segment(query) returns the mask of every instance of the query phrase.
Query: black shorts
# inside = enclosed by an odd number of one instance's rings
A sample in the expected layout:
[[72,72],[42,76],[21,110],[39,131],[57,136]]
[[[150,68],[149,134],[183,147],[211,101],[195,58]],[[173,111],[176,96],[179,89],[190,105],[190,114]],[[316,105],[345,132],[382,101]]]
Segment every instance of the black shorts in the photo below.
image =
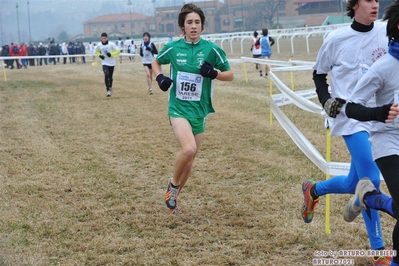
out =
[[143,64],[144,67],[148,67],[151,71],[152,69],[152,65],[150,64]]

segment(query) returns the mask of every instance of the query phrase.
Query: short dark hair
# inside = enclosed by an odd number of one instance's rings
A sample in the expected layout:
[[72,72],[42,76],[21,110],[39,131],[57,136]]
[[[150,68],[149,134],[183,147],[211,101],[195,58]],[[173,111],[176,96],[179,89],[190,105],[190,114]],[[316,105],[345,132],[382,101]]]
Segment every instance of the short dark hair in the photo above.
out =
[[263,30],[262,28],[262,34],[263,36],[267,36],[268,34],[268,29],[264,28]]
[[101,37],[107,37],[107,33],[105,32],[104,31],[101,35]]
[[255,30],[253,34],[255,38],[258,36],[258,32],[256,31]]
[[151,36],[149,32],[144,32],[143,35],[143,37],[147,36],[147,37],[151,38]]
[[383,20],[388,20],[386,28],[388,40],[390,41],[394,39],[399,41],[399,28],[398,30],[397,26],[399,23],[399,0],[394,1],[389,7],[386,8],[385,14]]
[[353,8],[358,2],[358,0],[347,0],[346,8],[347,14],[350,18],[354,18],[355,12],[353,9]]
[[181,29],[184,27],[184,23],[187,15],[188,14],[193,12],[198,14],[200,16],[201,22],[201,31],[204,30],[205,16],[201,8],[200,8],[194,4],[190,3],[188,4],[186,4],[182,7],[178,17],[178,25]]

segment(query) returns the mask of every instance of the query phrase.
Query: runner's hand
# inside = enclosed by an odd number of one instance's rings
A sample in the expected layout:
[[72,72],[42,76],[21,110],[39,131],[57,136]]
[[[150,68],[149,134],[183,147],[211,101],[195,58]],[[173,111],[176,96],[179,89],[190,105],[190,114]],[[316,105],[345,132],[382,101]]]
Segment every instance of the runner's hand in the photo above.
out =
[[200,73],[203,77],[207,77],[213,79],[215,79],[217,77],[218,73],[218,71],[214,69],[213,65],[206,61],[205,61],[201,67],[200,72]]
[[327,100],[324,105],[323,108],[329,117],[336,118],[337,116],[340,112],[342,107],[346,102],[344,99],[338,98],[331,98]]
[[157,81],[159,86],[161,90],[165,92],[168,91],[168,90],[171,85],[173,81],[173,80],[168,77],[167,77],[162,74],[158,74],[156,78],[156,82]]

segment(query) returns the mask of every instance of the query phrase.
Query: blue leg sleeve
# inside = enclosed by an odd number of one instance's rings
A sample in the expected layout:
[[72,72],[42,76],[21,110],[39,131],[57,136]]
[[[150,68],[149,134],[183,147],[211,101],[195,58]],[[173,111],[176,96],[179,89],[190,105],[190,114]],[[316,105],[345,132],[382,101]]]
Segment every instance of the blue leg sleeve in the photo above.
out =
[[362,211],[362,214],[363,218],[369,238],[371,249],[375,250],[380,249],[384,247],[384,243],[382,238],[382,234],[380,220],[380,215],[378,210],[371,209],[367,209],[369,210]]
[[366,197],[365,198],[365,202],[367,207],[373,209],[380,210],[390,215],[394,218],[396,219],[396,217],[393,210],[393,202],[392,198],[384,194],[380,193],[381,194],[373,194]]
[[317,182],[316,189],[317,194],[320,196],[328,194],[354,194],[358,180],[364,177],[368,177],[373,183],[377,189],[379,189],[380,183],[380,173],[378,168],[372,157],[371,146],[368,138],[369,136],[367,132],[362,131],[354,134],[353,135],[343,136],[344,140],[351,155],[351,161],[350,170],[347,176],[335,176],[325,181]]
[[[364,177],[368,177],[378,190],[380,186],[380,172],[375,162],[373,161],[370,142],[368,141],[369,136],[367,132],[364,131],[343,137],[351,156],[351,163],[350,170],[347,176],[336,176],[325,181],[317,182],[316,187],[316,193],[320,196],[328,194],[354,194],[357,182]],[[372,249],[378,249],[384,247],[382,237],[379,212],[375,210],[368,210],[362,212],[366,228],[369,236],[370,244]]]

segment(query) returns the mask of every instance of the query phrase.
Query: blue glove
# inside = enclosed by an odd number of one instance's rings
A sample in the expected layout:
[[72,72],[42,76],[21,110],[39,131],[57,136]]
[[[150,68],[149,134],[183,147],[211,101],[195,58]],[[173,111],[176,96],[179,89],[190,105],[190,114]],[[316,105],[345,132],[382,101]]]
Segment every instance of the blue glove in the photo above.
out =
[[158,76],[157,74],[156,80],[161,90],[165,92],[168,91],[168,90],[171,85],[173,81],[173,80],[168,77],[164,76],[163,74],[159,74]]
[[106,53],[108,57],[111,57],[112,56],[111,53],[108,52]]
[[148,51],[152,51],[151,47],[147,46],[146,47],[147,52]]
[[203,77],[212,78],[210,79],[215,79],[217,77],[218,73],[218,71],[214,69],[213,65],[206,61],[205,61],[201,67],[200,72],[200,73]]
[[105,59],[104,55],[99,55],[99,56],[103,61]]

